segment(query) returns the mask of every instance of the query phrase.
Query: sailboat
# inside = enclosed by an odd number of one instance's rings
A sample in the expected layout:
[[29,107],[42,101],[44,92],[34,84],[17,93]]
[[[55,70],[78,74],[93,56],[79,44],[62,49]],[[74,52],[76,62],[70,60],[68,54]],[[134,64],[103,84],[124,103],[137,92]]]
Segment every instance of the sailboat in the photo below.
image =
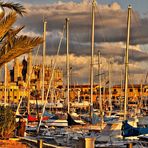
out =
[[[88,124],[89,128],[88,126],[87,129],[96,130],[101,130],[102,127],[101,127],[97,125],[94,124],[96,124],[100,121],[98,117],[99,116],[96,116],[93,112],[93,84],[94,78],[93,80],[94,71],[94,67],[93,69],[94,65],[94,40],[95,34],[94,36],[95,32],[95,14],[96,0],[93,0],[92,3],[92,19],[91,34],[91,56],[90,71],[90,111],[89,120],[87,117],[87,120],[85,120],[85,116],[83,119],[87,122],[89,122],[89,126]],[[70,115],[71,114],[68,114],[68,118]],[[67,79],[68,81],[68,77],[67,75]],[[102,118],[104,117],[102,116],[101,116]],[[68,42],[66,43],[68,44]],[[67,46],[68,49],[68,45]],[[67,84],[68,86],[68,83]],[[75,123],[74,124],[75,126]]]
[[[127,136],[128,131],[131,132],[132,129],[130,128],[133,127],[134,131],[138,130],[137,129],[136,126],[137,128],[137,120],[135,119],[131,119],[129,120],[129,124],[126,123],[128,122],[123,121],[123,119],[118,119],[110,122],[106,122],[106,126],[105,127],[102,131],[99,138],[98,136],[96,140],[96,141],[100,142],[101,141],[108,142],[109,138],[110,139],[114,141],[121,139],[119,140],[121,140],[123,136]],[[127,101],[128,85],[128,53],[129,41],[130,25],[130,16],[131,6],[129,6],[128,9],[128,26],[127,31],[128,29],[127,35],[126,52],[125,60],[126,58],[125,65],[125,95],[124,110],[124,120],[126,120],[127,112]],[[135,135],[132,132],[131,136]],[[140,130],[143,131],[143,129]],[[130,131],[129,129],[131,129]]]
[[[131,11],[131,7],[129,4],[128,11],[128,15],[127,37],[126,47],[125,64],[125,93],[124,111],[124,120],[119,120],[108,123],[107,122],[107,126],[104,129],[101,134],[102,134],[102,139],[101,136],[97,138],[97,141],[102,141],[102,140],[106,141],[109,137],[111,138],[111,136],[114,140],[115,142],[118,139],[122,139],[122,137],[131,137],[129,138],[133,139],[137,138],[138,135],[148,134],[148,128],[138,128],[137,125],[137,120],[139,120],[135,117],[134,119],[127,119],[127,111],[128,89],[128,50],[129,46],[130,30],[130,19]],[[106,136],[106,140],[105,139]]]
[[[66,18],[66,36],[67,40],[66,44],[67,52],[66,60],[67,68],[67,112],[69,115],[70,117],[70,108],[69,104],[70,106],[69,97],[69,20],[70,19]],[[64,118],[49,118],[48,120],[44,121],[43,122],[48,126],[63,127],[67,127],[68,125],[68,119],[67,117],[67,121],[64,115]],[[56,66],[56,62],[57,58],[56,58],[52,68],[53,68],[50,81],[49,84],[48,90],[45,101],[44,102],[43,110],[42,112],[42,116],[41,116],[39,125],[38,130],[38,132],[42,121],[45,110],[45,108],[47,104],[47,99],[49,91],[51,87],[51,83],[53,78],[54,72]],[[60,41],[58,49],[57,54],[58,55],[60,48],[62,40],[64,35],[65,28],[64,26],[63,33],[63,34]],[[81,120],[77,120],[77,122],[81,122],[84,123]]]
[[124,122],[123,120],[121,131],[122,129],[122,136],[125,137],[137,136],[139,135],[148,134],[148,128],[142,128],[134,127],[128,123],[127,116],[126,118],[127,114],[127,108],[128,92],[127,94],[128,88],[128,51],[130,36],[130,27],[131,11],[131,6],[129,6],[128,11],[128,23],[127,36],[126,51],[125,71],[125,95],[124,110]]

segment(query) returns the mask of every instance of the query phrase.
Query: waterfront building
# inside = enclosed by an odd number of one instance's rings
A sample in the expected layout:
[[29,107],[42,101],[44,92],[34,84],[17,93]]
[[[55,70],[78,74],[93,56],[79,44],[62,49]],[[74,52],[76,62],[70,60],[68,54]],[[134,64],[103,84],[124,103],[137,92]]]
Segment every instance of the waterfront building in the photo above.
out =
[[[129,104],[133,104],[132,105],[136,104],[140,102],[146,102],[144,103],[148,104],[148,85],[144,84],[145,85],[138,84],[128,85],[128,100]],[[72,102],[77,101],[79,100],[80,102],[85,101],[90,101],[90,85],[71,85],[70,88],[70,99]],[[121,87],[121,85],[115,85],[111,87],[112,104],[114,105],[118,105],[123,103],[124,99],[124,87]],[[107,104],[109,100],[109,88],[107,87],[101,87],[101,93],[103,100],[104,104]],[[94,104],[97,103],[99,103],[100,94],[99,90],[100,90],[98,85],[94,85],[93,90],[93,100]],[[77,94],[79,93],[80,95]]]

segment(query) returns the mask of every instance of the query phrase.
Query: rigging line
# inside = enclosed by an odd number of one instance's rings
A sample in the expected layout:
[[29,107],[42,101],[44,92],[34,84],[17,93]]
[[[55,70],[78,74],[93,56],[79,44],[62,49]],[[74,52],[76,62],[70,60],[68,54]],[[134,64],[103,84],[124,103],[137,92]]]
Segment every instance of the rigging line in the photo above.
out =
[[[27,82],[27,84],[24,89],[23,92],[23,94],[20,98],[20,100],[15,114],[17,115],[19,113],[19,109],[22,102],[23,96],[26,96],[24,95],[25,93],[26,88],[27,89],[30,79],[30,78],[33,73],[33,69],[32,68],[31,75],[29,75]],[[37,58],[38,53],[40,48],[40,45],[39,45],[37,50],[35,58]],[[36,63],[37,59],[35,59],[34,61],[34,65]],[[30,95],[30,94],[29,93],[29,95]]]
[[[118,27],[122,31],[119,31],[120,32],[120,35],[119,36],[121,36],[122,39],[123,33],[122,33],[124,31],[124,25],[121,25],[124,24],[124,22],[120,23],[120,27]],[[121,57],[123,57],[123,60],[124,60],[124,56],[123,55],[125,54],[125,50],[122,49],[121,47]],[[100,14],[100,20],[102,20],[101,24],[102,24],[102,26],[105,26],[103,22],[102,16],[101,13],[99,13]],[[105,39],[105,33],[103,34],[103,38],[105,43],[106,42],[106,39]],[[123,40],[122,42],[124,42]],[[121,29],[120,28],[121,27]],[[99,12],[99,11],[98,11]],[[121,21],[120,21],[121,22]],[[103,31],[102,31],[103,32]]]
[[[129,83],[130,81],[129,85],[130,83],[133,90],[133,93],[136,94],[136,90],[134,86],[134,83],[131,83],[131,79],[129,75]],[[138,96],[137,95],[133,96],[136,97],[137,101],[138,100]],[[142,98],[139,100],[142,101]],[[140,91],[140,93],[141,93],[141,92]]]
[[148,73],[147,71],[144,81],[145,85],[147,83]]
[[[136,24],[137,22],[137,29],[135,29],[137,33],[138,31],[137,35],[137,39],[139,34],[140,36],[140,33],[138,27],[140,28],[140,26],[142,26],[141,22],[139,20],[137,15],[135,14],[137,13],[132,10],[132,13],[135,19],[134,18],[135,22]],[[139,45],[145,50],[143,51],[147,53],[146,51],[146,47],[142,44]],[[144,82],[145,84],[147,80],[146,79],[148,74],[148,70],[145,75],[146,75],[145,78],[145,82]],[[136,37],[136,34],[135,35]]]
[[[100,18],[100,24],[105,27],[105,26],[101,12],[99,9],[99,7],[96,7],[96,9]],[[104,30],[102,30],[102,37],[104,42],[106,42],[106,38]]]
[[47,104],[47,100],[51,86],[52,81],[54,76],[54,71],[56,67],[59,53],[61,46],[64,35],[65,30],[65,26],[64,24],[62,35],[60,39],[60,42],[59,43],[57,52],[53,66],[53,67],[50,80],[49,81],[48,89],[47,92],[44,104],[41,116],[37,129],[37,135],[39,133],[40,127],[42,120],[45,110],[46,104]]
[[[138,16],[134,13],[136,12],[132,11],[136,21],[135,22],[139,25],[136,25],[140,27],[142,25],[140,21],[138,21]],[[140,47],[141,45],[145,52],[146,50],[146,47],[142,44],[141,43]],[[137,29],[135,30],[139,32],[139,29]],[[138,28],[138,27],[137,26],[137,28]],[[146,53],[147,53],[148,52],[146,52]]]
[[[133,30],[137,32],[137,39],[139,34],[140,36],[141,31],[140,33],[138,27],[140,28],[141,24],[142,25],[138,18],[139,17],[135,14],[137,13],[132,10],[132,13],[135,19],[134,18],[136,25],[137,23],[136,27],[137,25],[137,29]],[[146,52],[145,48],[146,49],[142,43],[141,45]],[[136,36],[136,33],[135,34]]]
[[[88,19],[91,20],[92,16],[90,15],[92,10],[92,6],[91,8],[92,4],[92,0],[90,0],[89,3],[90,4],[89,7],[89,14],[88,12],[89,16],[88,14]],[[88,39],[91,39],[91,31],[92,33],[91,28],[91,23],[89,23],[90,22],[92,21],[88,21],[88,26],[89,27],[88,30]],[[89,72],[90,68],[90,64],[89,63],[88,73],[89,73],[87,81],[88,84],[90,84],[90,70]],[[91,46],[91,42],[88,42],[88,51]],[[88,52],[89,54],[92,52]],[[95,8],[96,10],[96,7]]]
[[[134,86],[134,83],[133,83],[130,75],[128,75],[129,79],[129,84],[130,84],[132,88],[134,93],[136,94],[136,90]],[[129,72],[130,74],[130,69]],[[132,76],[132,78],[133,78],[133,77]]]
[[[96,7],[96,9],[100,18],[100,24],[103,26],[105,26],[103,22],[103,19],[98,7]],[[102,37],[104,42],[106,42],[106,39],[104,31],[102,29]]]
[[[133,27],[130,28],[132,28],[134,32],[133,33],[133,38],[131,38],[131,42],[132,40],[134,44],[134,40],[136,42],[135,38],[139,39],[138,38],[139,32],[138,33],[138,28],[140,25],[140,23],[139,22],[136,14],[133,10],[132,8],[131,15],[131,24],[133,24]],[[131,48],[131,56],[134,57],[134,54],[133,56],[134,49]],[[135,22],[135,26],[134,24]],[[133,17],[132,18],[132,16],[133,16]],[[135,19],[132,19],[133,18]],[[137,29],[136,30],[136,28],[137,28]]]
[[140,22],[137,15],[135,14],[137,13],[132,10],[132,14],[134,18],[133,20],[136,20],[134,21],[136,25],[135,27],[137,27],[137,29],[135,28],[134,32],[135,34],[135,38],[137,35],[137,39],[139,34],[140,36],[140,33],[138,27],[140,28],[141,23]]

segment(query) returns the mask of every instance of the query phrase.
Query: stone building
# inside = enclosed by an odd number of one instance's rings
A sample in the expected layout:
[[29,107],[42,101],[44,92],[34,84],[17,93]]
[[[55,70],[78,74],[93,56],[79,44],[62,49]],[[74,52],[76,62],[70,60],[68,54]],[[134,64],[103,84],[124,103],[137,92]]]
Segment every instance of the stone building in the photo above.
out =
[[[146,103],[147,106],[148,104],[148,85],[132,84],[134,85],[128,85],[128,101],[129,105],[133,106],[136,104],[142,103]],[[90,102],[90,85],[79,85],[73,86],[74,85],[70,86],[70,98],[71,102],[74,102],[79,100],[81,102],[86,101]],[[115,85],[111,87],[111,100],[113,105],[115,106],[119,106],[124,104],[124,92],[125,94],[124,88],[119,85]],[[101,87],[101,95],[104,104],[108,104],[109,102],[109,96],[110,98],[109,92],[109,88],[107,87]],[[98,85],[94,85],[93,88],[93,100],[94,104],[97,103],[99,103],[100,93],[100,89]],[[80,93],[79,98],[78,97],[78,93]]]
[[[31,91],[36,90],[39,92],[41,92],[42,86],[42,65],[32,65],[32,58],[31,54],[29,54],[27,59],[24,58],[21,62],[17,57],[14,61],[14,65],[12,69],[8,69],[7,67],[7,75],[6,90],[6,94],[7,102],[9,103],[13,103],[13,102],[17,103],[20,99],[21,97],[25,97],[27,98],[30,94]],[[56,88],[55,89],[63,85],[63,73],[62,69],[58,68],[57,68],[54,70],[54,74],[52,82],[52,88]],[[45,85],[44,86],[45,88],[45,92],[48,92],[47,91],[53,68],[50,64],[50,66],[46,65],[45,68],[45,77],[44,81]],[[1,82],[0,85],[0,97],[2,102],[4,101],[5,93],[5,87],[4,82]],[[40,97],[37,99],[41,99],[41,95]]]

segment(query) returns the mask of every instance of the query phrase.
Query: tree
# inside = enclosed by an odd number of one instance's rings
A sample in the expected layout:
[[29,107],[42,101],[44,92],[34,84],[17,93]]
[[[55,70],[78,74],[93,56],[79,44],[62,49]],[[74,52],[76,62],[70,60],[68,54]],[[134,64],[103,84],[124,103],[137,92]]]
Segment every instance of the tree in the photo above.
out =
[[[28,52],[35,47],[43,42],[43,39],[40,37],[31,37],[22,35],[18,36],[17,34],[25,27],[23,26],[16,28],[12,27],[12,26],[16,21],[17,17],[17,13],[18,14],[22,16],[26,13],[25,10],[25,8],[21,5],[17,3],[11,3],[13,2],[8,3],[0,2],[0,41],[1,42],[0,49],[0,66],[1,66],[5,63],[10,61],[15,58],[23,54]],[[5,13],[5,9],[3,8],[8,8],[13,11],[11,11],[7,14]]]
[[5,106],[7,107],[1,106],[0,107],[0,138],[2,139],[6,139],[12,137],[14,135],[14,131],[16,127],[15,124],[16,126],[14,112],[12,110],[10,106]]
[[[8,3],[0,2],[0,65],[1,67],[4,63],[8,62],[13,59],[20,55],[30,51],[32,49],[43,42],[43,39],[40,37],[31,37],[22,35],[18,36],[18,33],[25,27],[23,26],[16,28],[12,27],[12,25],[16,22],[17,18],[17,14],[21,15],[22,17],[25,12],[25,8],[21,5],[17,3]],[[15,121],[15,117],[13,111],[12,111],[10,106],[0,106],[0,138],[4,139],[9,138],[13,135],[16,124]],[[8,8],[10,11],[6,14],[4,8]]]

